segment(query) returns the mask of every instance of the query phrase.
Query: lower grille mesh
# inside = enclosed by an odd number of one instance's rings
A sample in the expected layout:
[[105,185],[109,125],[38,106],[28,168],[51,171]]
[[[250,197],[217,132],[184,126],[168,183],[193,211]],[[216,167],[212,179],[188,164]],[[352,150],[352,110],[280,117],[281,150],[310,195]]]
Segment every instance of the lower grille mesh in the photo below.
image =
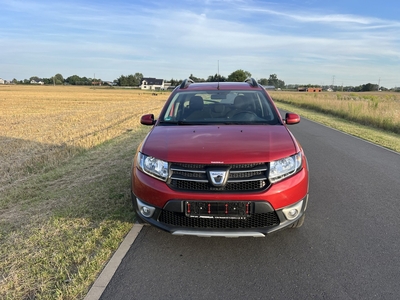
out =
[[279,225],[279,219],[276,212],[262,213],[256,213],[251,215],[245,219],[229,219],[207,218],[188,217],[183,213],[171,212],[163,210],[160,215],[159,221],[168,225],[192,228],[229,229],[235,229],[258,228],[270,227]]

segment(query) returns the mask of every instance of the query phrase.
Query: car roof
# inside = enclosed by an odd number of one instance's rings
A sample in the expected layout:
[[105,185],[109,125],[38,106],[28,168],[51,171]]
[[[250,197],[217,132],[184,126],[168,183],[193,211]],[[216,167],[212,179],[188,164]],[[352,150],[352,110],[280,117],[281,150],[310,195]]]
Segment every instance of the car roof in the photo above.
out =
[[177,90],[195,91],[198,90],[262,90],[263,88],[253,79],[249,79],[244,82],[206,82],[196,83],[190,80],[184,80],[180,86],[178,86]]

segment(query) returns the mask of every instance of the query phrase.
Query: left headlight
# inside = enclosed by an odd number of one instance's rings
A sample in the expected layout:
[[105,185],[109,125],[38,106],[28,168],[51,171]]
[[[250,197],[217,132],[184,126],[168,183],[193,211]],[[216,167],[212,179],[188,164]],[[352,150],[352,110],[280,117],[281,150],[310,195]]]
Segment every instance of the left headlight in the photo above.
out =
[[270,164],[269,179],[271,183],[274,183],[284,179],[285,178],[294,174],[300,170],[302,166],[302,159],[301,152],[298,153],[292,156],[288,157],[275,161],[270,162]]
[[169,167],[168,163],[162,160],[149,156],[143,154],[143,153],[139,152],[137,158],[137,164],[138,168],[147,174],[158,179],[165,181],[167,180],[169,172]]

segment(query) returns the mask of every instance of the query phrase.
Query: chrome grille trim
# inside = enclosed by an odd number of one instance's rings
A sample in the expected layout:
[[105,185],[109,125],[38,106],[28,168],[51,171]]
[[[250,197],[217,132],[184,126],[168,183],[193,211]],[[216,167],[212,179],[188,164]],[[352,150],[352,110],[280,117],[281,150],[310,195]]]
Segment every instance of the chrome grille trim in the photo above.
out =
[[[261,191],[267,189],[270,185],[267,175],[268,167],[267,163],[244,164],[230,165],[214,165],[179,163],[171,164],[170,171],[170,177],[167,183],[171,188],[176,190],[195,191],[242,192]],[[219,168],[224,169],[229,169],[229,176],[225,186],[219,187],[213,186],[209,181],[207,171],[208,167],[214,170]]]

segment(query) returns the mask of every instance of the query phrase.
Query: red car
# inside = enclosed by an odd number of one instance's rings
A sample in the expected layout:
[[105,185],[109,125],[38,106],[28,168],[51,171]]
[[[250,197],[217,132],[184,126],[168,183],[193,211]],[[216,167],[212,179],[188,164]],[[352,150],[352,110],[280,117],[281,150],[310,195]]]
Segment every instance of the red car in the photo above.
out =
[[151,113],[141,117],[141,124],[154,126],[139,147],[132,166],[131,194],[133,203],[139,223],[147,223],[176,235],[219,236],[233,237],[246,236],[260,237],[283,228],[295,228],[303,225],[308,199],[309,178],[307,161],[302,148],[286,126],[301,122],[298,114],[288,113],[282,118],[267,91],[252,78],[242,82],[219,82],[196,83],[188,79],[174,89],[157,119]]

